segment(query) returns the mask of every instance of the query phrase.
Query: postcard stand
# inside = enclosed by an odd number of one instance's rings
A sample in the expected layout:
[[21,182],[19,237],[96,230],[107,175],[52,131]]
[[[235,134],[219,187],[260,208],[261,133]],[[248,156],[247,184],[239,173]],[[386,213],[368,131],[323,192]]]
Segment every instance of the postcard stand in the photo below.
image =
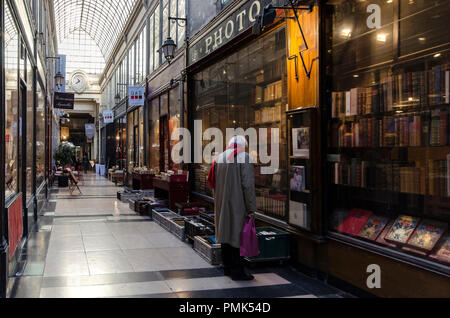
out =
[[316,206],[316,202],[321,199],[318,198],[320,186],[320,128],[319,109],[314,107],[301,109],[287,112],[287,117],[288,154],[289,162],[287,174],[290,189],[289,194],[289,224],[303,230],[316,233],[321,232],[320,219],[320,213],[315,213],[320,207]]

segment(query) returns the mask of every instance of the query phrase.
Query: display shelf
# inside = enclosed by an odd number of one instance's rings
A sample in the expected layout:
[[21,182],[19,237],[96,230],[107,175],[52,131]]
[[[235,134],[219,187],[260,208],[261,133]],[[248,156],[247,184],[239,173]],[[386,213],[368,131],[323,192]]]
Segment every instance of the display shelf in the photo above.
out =
[[403,250],[396,249],[371,242],[366,241],[359,238],[355,238],[347,235],[335,232],[329,232],[328,238],[351,246],[375,253],[382,256],[392,258],[405,263],[432,271],[442,275],[442,274],[450,277],[450,269],[449,264],[438,260],[423,258],[412,253],[409,253]]
[[385,189],[371,189],[356,187],[348,185],[332,185],[330,189],[334,192],[330,199],[337,207],[344,208],[358,207],[364,209],[370,210],[374,212],[394,218],[401,212],[420,217],[425,216],[435,216],[447,222],[450,222],[450,215],[445,214],[450,208],[450,197],[441,197],[393,191]]

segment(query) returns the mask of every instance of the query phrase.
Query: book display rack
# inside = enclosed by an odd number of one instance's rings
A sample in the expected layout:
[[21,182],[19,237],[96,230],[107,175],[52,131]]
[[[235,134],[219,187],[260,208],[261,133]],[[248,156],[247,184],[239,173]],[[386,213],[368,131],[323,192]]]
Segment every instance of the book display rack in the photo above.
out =
[[[378,246],[392,248],[399,252],[449,265],[448,224],[450,220],[450,49],[448,31],[440,24],[437,12],[441,15],[450,10],[446,1],[437,1],[431,4],[403,1],[379,2],[381,13],[381,26],[372,29],[367,25],[363,15],[354,14],[349,18],[345,12],[365,12],[365,4],[355,1],[343,1],[333,5],[332,39],[329,44],[332,50],[333,69],[328,72],[333,87],[329,94],[329,113],[328,168],[331,197],[329,224],[329,231],[373,244],[374,250]],[[415,24],[428,23],[426,30],[418,28]],[[423,42],[433,42],[433,46],[424,46]]]

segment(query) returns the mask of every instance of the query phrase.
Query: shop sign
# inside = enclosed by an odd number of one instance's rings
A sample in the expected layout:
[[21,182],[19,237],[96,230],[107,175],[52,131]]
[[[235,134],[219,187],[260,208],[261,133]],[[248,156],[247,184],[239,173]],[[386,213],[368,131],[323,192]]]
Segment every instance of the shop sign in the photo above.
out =
[[271,3],[276,5],[278,1],[276,0],[253,0],[247,2],[221,23],[213,29],[206,35],[192,46],[189,50],[188,64],[190,65],[198,61],[227,43],[240,34],[251,28],[256,20],[256,16],[262,14],[264,7]]
[[113,111],[111,110],[107,110],[103,112],[103,119],[105,124],[109,124],[114,122],[114,118]]
[[74,101],[75,99],[74,94],[70,93],[65,93],[55,92],[54,95],[54,108],[60,109],[64,109],[73,110],[74,108]]
[[129,101],[129,105],[130,107],[137,106],[144,106],[144,104],[145,98],[144,100],[145,92],[145,87],[139,86],[130,86],[128,89]]
[[95,124],[85,124],[85,133],[87,138],[89,139],[93,139],[95,135]]

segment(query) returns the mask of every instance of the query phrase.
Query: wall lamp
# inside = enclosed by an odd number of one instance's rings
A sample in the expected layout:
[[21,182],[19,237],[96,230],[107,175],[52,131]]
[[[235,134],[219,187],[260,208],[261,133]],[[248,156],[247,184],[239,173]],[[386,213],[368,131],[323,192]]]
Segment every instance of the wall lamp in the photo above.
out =
[[[115,96],[114,100],[116,105],[120,103],[122,99],[119,92],[115,95]],[[128,84],[123,84],[119,83],[115,85],[120,86],[127,86],[128,88]]]
[[[165,58],[168,62],[170,64],[174,57],[177,45],[171,37],[169,36],[165,41],[163,44],[161,48]],[[176,22],[180,26],[186,26],[187,24],[187,18],[172,17],[168,16],[169,23],[169,27],[168,34],[170,34],[170,24],[172,20]],[[178,21],[184,21],[184,25],[180,25]],[[186,40],[187,38],[187,26],[185,30],[186,32]]]
[[[55,78],[55,83],[57,87],[62,87],[64,85],[64,81],[65,79],[63,75],[59,70],[55,75],[54,80]],[[48,57],[45,59],[51,59],[58,60],[62,59],[59,57]]]

